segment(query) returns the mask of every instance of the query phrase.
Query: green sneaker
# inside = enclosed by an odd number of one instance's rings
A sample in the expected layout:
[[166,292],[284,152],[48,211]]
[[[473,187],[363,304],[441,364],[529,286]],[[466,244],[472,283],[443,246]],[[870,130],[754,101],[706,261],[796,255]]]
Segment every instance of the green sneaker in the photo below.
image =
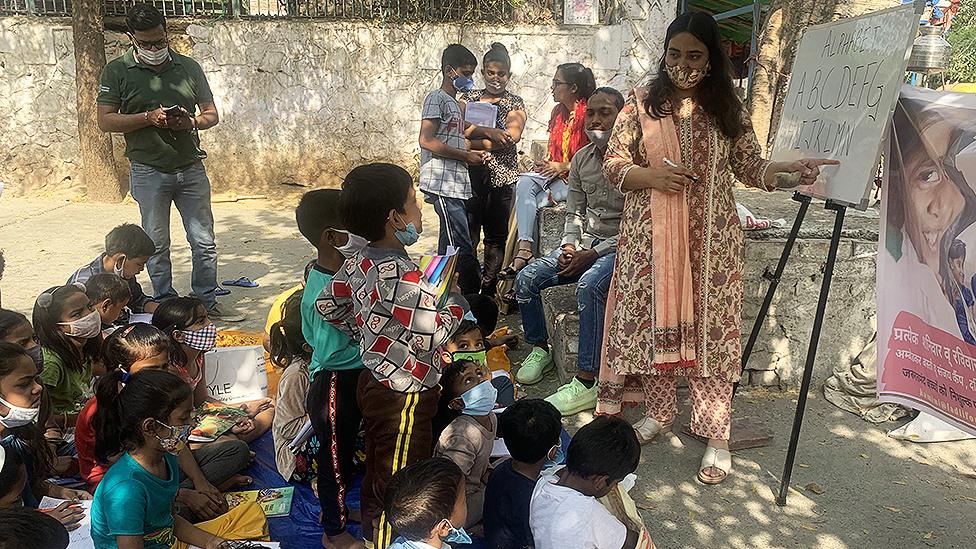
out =
[[538,347],[534,347],[530,353],[522,363],[516,374],[516,379],[520,384],[527,385],[538,383],[546,372],[554,368],[554,363],[550,352]]
[[575,377],[571,382],[559,388],[557,392],[544,399],[555,406],[563,416],[569,416],[587,410],[595,408],[597,403],[597,385],[595,382],[592,388],[588,388]]

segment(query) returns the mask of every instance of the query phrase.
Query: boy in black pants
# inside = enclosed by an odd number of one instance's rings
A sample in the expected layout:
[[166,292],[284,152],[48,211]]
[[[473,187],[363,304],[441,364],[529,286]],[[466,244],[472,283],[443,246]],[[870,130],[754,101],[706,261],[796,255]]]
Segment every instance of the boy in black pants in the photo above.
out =
[[309,271],[301,305],[303,335],[313,351],[309,372],[311,382],[306,404],[314,430],[320,442],[317,459],[319,466],[317,481],[318,495],[322,510],[321,520],[324,529],[323,546],[341,548],[360,548],[364,545],[346,532],[347,510],[345,503],[346,489],[352,477],[356,438],[362,418],[356,399],[358,380],[363,367],[357,342],[327,322],[316,312],[315,301],[322,289],[328,285],[345,260],[343,252],[350,253],[352,241],[339,215],[340,190],[324,189],[307,192],[296,209],[296,219],[300,232],[317,250],[317,259]]

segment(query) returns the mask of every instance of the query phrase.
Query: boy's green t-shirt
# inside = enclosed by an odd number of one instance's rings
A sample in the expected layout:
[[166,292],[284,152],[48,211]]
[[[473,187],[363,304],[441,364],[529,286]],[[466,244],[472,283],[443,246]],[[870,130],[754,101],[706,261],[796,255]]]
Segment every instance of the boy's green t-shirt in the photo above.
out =
[[106,473],[95,492],[91,509],[91,533],[95,547],[113,549],[118,547],[116,536],[142,536],[145,549],[169,549],[176,540],[173,529],[174,521],[172,508],[179,486],[179,471],[177,457],[164,453],[169,475],[168,479],[162,479],[148,472],[126,452]]
[[364,368],[358,343],[327,322],[316,310],[315,303],[322,290],[332,281],[334,274],[316,263],[309,272],[305,287],[301,306],[303,335],[308,343],[313,349],[312,361],[309,365],[309,379],[314,379],[317,373],[323,370],[339,371]]
[[51,400],[53,413],[57,414],[78,412],[92,395],[92,383],[93,375],[90,362],[86,361],[82,370],[68,367],[58,354],[47,348],[43,348],[43,369],[40,375],[43,384],[47,387]]

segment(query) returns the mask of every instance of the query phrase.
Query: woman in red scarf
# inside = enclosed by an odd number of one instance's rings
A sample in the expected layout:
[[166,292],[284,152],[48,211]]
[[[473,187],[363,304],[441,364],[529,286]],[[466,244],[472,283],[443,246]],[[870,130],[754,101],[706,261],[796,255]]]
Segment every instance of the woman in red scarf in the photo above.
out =
[[521,175],[516,185],[515,202],[517,229],[519,242],[517,252],[510,265],[501,272],[500,279],[511,279],[534,258],[532,248],[535,235],[538,208],[566,201],[568,190],[566,179],[572,158],[577,151],[589,143],[585,132],[584,121],[586,109],[586,100],[597,87],[591,70],[579,63],[567,63],[558,66],[551,85],[553,99],[558,103],[552,112],[549,125],[549,140],[547,161],[535,163],[535,172]]

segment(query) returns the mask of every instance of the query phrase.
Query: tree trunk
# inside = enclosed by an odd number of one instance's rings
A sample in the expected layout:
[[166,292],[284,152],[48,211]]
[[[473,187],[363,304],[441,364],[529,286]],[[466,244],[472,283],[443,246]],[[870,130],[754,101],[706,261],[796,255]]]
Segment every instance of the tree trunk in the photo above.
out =
[[750,112],[759,143],[771,149],[779,119],[796,51],[804,28],[845,17],[851,17],[900,5],[900,0],[864,0],[854,3],[842,2],[838,0],[772,0],[768,14],[757,39],[757,61],[753,82],[753,94],[750,106]]
[[82,180],[87,190],[87,198],[100,202],[120,202],[124,196],[121,183],[115,168],[111,135],[100,130],[97,125],[96,110],[96,99],[98,94],[100,74],[106,63],[101,0],[74,0],[72,12],[72,25],[76,72],[76,93]]

